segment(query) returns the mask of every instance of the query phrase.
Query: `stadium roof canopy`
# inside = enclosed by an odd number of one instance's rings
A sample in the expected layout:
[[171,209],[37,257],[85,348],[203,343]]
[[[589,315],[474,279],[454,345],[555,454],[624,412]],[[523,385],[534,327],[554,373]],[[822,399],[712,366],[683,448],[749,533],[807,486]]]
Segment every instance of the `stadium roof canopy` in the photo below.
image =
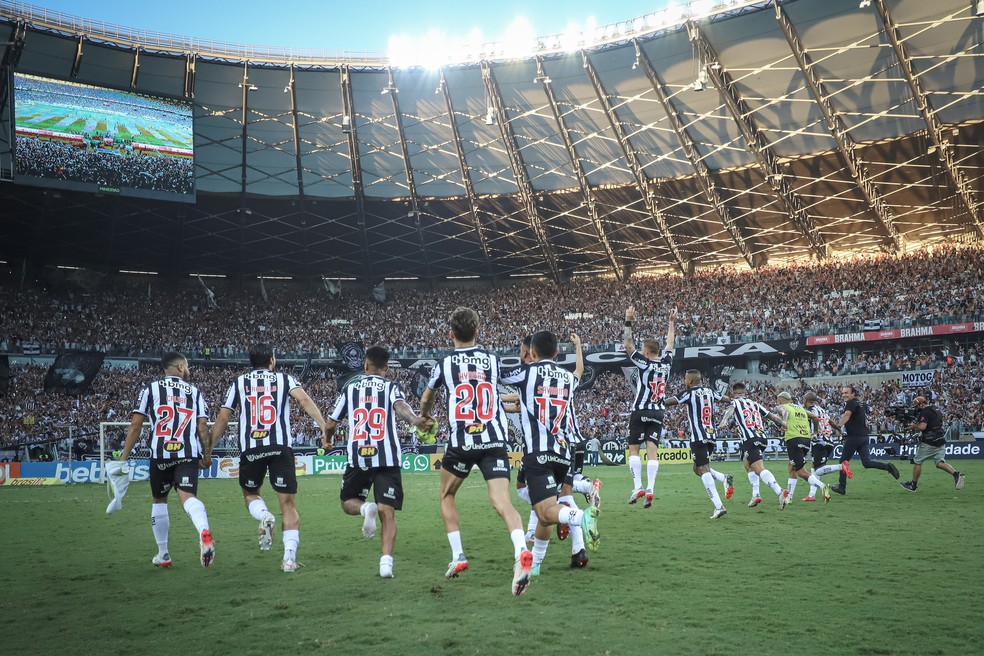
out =
[[0,5],[4,108],[0,163],[9,179],[11,162],[7,80],[13,70],[190,99],[194,101],[197,201],[192,205],[1,185],[0,257],[100,268],[261,275],[439,278],[465,276],[497,277],[539,274],[563,280],[575,273],[677,270],[860,250],[898,250],[913,242],[980,238],[984,127],[984,21],[965,0],[877,0],[859,8],[857,0],[801,0],[780,3],[702,2],[603,28],[601,41],[578,45],[553,37],[539,40],[535,54],[509,60],[492,51],[434,70],[395,67],[381,57],[235,45],[130,30],[1,0]]

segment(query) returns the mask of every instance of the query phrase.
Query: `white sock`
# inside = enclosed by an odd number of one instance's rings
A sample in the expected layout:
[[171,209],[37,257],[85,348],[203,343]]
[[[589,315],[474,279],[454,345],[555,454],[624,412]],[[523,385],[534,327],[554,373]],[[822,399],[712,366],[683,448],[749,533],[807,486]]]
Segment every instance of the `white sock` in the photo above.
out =
[[815,476],[819,477],[827,474],[841,471],[841,467],[838,463],[837,465],[826,465],[815,470],[813,473]]
[[583,511],[575,507],[561,507],[561,508],[558,514],[558,523],[566,523],[572,526],[580,526],[583,518]]
[[533,555],[533,561],[534,565],[541,563],[544,559],[550,539],[542,540],[538,538],[535,539],[532,551]]
[[814,496],[815,489],[822,487],[822,481],[813,473],[811,473],[807,481],[811,484],[810,496]]
[[248,509],[252,517],[258,521],[262,520],[264,515],[269,512],[264,500],[261,498],[250,502]]
[[715,485],[714,478],[712,473],[705,473],[701,475],[701,479],[708,494],[716,510],[717,509],[723,507],[721,500]]
[[291,530],[285,530],[282,532],[282,536],[284,547],[284,560],[294,560],[296,557],[296,553],[299,542],[299,529],[293,529]]
[[[647,460],[647,490],[651,492],[653,490],[659,467],[659,463],[655,457]],[[654,451],[654,457],[656,454],[654,449]]]
[[205,530],[209,529],[208,520],[204,504],[200,500],[195,497],[189,497],[182,506],[191,519],[199,536]]
[[524,487],[517,490],[518,497],[527,503],[531,503],[530,495],[528,487]]
[[629,467],[633,482],[633,489],[636,490],[642,488],[641,475],[641,456],[629,456]]
[[572,554],[576,554],[586,547],[585,546],[583,530],[579,525],[570,527],[570,534],[572,545]]
[[760,496],[760,476],[753,471],[748,471],[747,476],[750,484],[752,488],[752,495],[754,499]]
[[762,473],[758,475],[762,481],[774,492],[778,495],[782,495],[783,490],[779,485],[773,474],[768,469],[763,469]]
[[531,510],[530,515],[528,520],[527,533],[530,533],[536,530],[539,522],[536,512]]
[[152,504],[152,510],[151,517],[153,533],[159,549],[158,554],[162,556],[168,552],[169,515],[167,504]]
[[578,507],[574,500],[573,495],[564,495],[566,496],[559,497],[558,500],[559,503],[568,505],[569,507],[576,508]]
[[514,547],[514,558],[518,559],[523,551],[527,549],[526,544],[525,535],[521,529],[516,529],[510,532],[510,538]]
[[393,563],[393,555],[382,555],[380,559],[380,566],[388,565],[390,569],[392,569]]
[[722,483],[726,483],[726,475],[723,474],[715,470],[710,469],[710,474],[713,478],[715,480]]
[[447,534],[452,553],[452,560],[456,559],[459,555],[463,554],[463,550],[460,531],[455,531]]
[[789,478],[787,482],[787,488],[789,491],[789,496],[792,497],[794,493],[797,484],[798,478]]
[[579,480],[574,480],[573,487],[574,491],[583,494],[590,494],[593,490],[593,481],[584,477]]

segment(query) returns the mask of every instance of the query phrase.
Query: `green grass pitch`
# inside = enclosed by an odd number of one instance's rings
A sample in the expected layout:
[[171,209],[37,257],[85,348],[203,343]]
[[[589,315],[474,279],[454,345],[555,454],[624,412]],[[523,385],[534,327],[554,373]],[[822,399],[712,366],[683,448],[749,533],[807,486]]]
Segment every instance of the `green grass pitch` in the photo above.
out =
[[[569,570],[570,543],[552,540],[542,572],[522,598],[510,596],[512,550],[505,529],[489,505],[483,481],[473,473],[459,494],[463,541],[471,568],[455,581],[443,577],[450,555],[439,512],[436,474],[405,475],[406,509],[399,515],[394,580],[378,578],[379,541],[361,539],[361,518],[342,515],[338,502],[339,476],[301,477],[298,506],[302,519],[299,559],[306,566],[290,576],[278,571],[283,548],[278,533],[270,553],[257,551],[256,522],[249,517],[235,481],[202,480],[199,491],[208,511],[217,550],[213,567],[201,569],[193,526],[174,498],[170,504],[172,569],[158,570],[149,563],[156,550],[149,521],[148,483],[133,483],[120,512],[105,516],[106,491],[99,485],[0,488],[0,549],[4,561],[0,600],[5,654],[107,653],[171,654],[189,652],[262,656],[314,652],[354,655],[413,654],[728,654],[979,654],[984,550],[981,539],[984,463],[956,460],[953,464],[967,473],[966,489],[956,493],[949,475],[926,468],[918,494],[907,493],[885,472],[863,470],[858,462],[846,497],[834,496],[830,504],[801,502],[807,488],[801,481],[789,509],[779,512],[774,495],[763,486],[764,504],[752,510],[746,507],[751,491],[738,463],[719,464],[719,470],[735,474],[737,491],[723,520],[709,520],[713,506],[687,466],[661,466],[653,509],[626,505],[630,484],[627,467],[587,468],[602,480],[601,548],[585,570]],[[781,462],[768,463],[782,485],[787,477]],[[525,524],[529,506],[513,497]],[[909,463],[900,463],[904,481],[910,472]],[[266,485],[266,497],[272,509],[276,501]]]

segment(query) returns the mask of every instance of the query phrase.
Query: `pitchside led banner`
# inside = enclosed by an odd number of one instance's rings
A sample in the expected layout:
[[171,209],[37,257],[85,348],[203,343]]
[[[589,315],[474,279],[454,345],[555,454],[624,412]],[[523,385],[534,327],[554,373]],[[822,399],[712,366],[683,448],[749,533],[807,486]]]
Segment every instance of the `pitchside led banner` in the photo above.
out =
[[151,96],[79,83],[14,73],[15,182],[40,186],[168,200],[195,202],[193,117],[192,104],[184,100]]

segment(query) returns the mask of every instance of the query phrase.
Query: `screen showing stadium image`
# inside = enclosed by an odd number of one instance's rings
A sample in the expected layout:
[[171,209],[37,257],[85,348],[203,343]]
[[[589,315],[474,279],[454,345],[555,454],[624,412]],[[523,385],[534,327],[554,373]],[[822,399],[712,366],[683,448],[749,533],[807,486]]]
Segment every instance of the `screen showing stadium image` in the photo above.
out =
[[195,200],[192,104],[188,102],[19,73],[14,74],[15,159],[15,182],[66,189],[191,202]]

